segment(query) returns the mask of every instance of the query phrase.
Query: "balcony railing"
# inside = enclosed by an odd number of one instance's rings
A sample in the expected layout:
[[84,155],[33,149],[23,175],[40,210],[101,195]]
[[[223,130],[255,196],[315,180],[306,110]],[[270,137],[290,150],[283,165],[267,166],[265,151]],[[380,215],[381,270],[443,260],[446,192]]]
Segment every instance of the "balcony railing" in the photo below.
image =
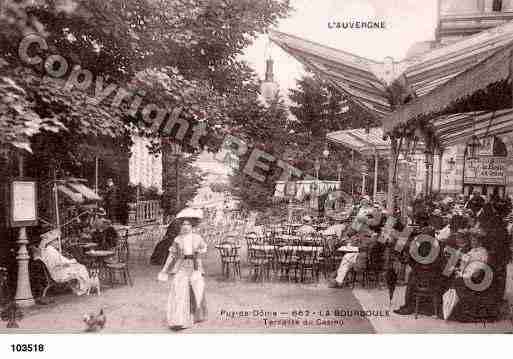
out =
[[161,206],[159,200],[150,200],[146,201],[139,201],[135,203],[129,203],[129,224],[141,224],[157,222],[161,221],[162,217],[162,211]]

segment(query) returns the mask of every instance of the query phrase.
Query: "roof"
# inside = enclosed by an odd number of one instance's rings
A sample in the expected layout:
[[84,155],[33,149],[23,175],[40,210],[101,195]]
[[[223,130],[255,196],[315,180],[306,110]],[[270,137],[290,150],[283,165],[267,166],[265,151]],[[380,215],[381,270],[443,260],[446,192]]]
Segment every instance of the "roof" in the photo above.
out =
[[383,73],[383,64],[372,60],[310,41],[291,35],[275,31],[270,31],[270,39],[285,51],[293,56],[305,66],[321,75],[338,89],[349,96],[351,100],[369,111],[378,118],[391,111],[387,97],[385,77]]
[[342,145],[358,152],[364,155],[373,155],[377,153],[379,155],[388,155],[390,151],[390,141],[382,139],[384,134],[383,129],[378,127],[376,128],[371,128],[367,133],[367,129],[351,129],[333,132],[327,134],[328,141]]
[[[484,88],[488,85],[509,76],[509,47],[513,42],[513,22],[508,22],[503,25],[466,37],[461,40],[397,62],[391,60],[379,62],[357,56],[353,54],[318,44],[295,36],[273,31],[270,35],[270,39],[306,66],[325,78],[354,102],[365,108],[374,116],[382,121],[387,132],[401,124],[419,116],[439,111],[459,100]],[[395,80],[400,80],[405,88],[413,93],[415,100],[403,106],[398,111],[393,111],[389,103],[388,92]]]
[[436,118],[430,121],[434,131],[435,137],[439,139],[440,144],[444,147],[467,142],[474,135],[480,138],[508,133],[513,131],[513,109],[509,109],[494,111],[480,111],[464,113],[460,113]]
[[[407,123],[421,117],[425,117],[438,116],[444,112],[451,111],[451,106],[456,107],[460,103],[466,100],[476,93],[488,91],[489,86],[509,78],[511,70],[511,59],[513,48],[513,44],[497,50],[489,57],[454,77],[445,83],[437,87],[436,91],[431,92],[427,95],[414,100],[389,116],[387,120],[383,122],[385,132],[388,132],[400,125]],[[484,104],[478,103],[474,105],[480,110],[487,110],[487,102],[483,101]],[[506,107],[511,107],[510,100]]]
[[64,194],[75,203],[81,204],[85,202],[97,201],[101,201],[102,198],[99,196],[91,189],[81,182],[86,182],[84,180],[72,178],[70,179],[62,180],[58,180],[58,184],[57,187],[60,192]]

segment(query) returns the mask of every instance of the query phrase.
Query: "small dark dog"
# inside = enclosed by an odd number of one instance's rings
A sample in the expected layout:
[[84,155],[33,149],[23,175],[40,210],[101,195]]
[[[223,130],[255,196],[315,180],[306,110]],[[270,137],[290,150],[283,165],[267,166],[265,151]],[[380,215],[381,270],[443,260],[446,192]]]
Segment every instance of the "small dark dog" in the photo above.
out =
[[106,317],[102,308],[99,313],[96,315],[92,314],[88,314],[84,316],[83,321],[86,323],[87,327],[85,331],[86,332],[98,332],[105,328],[106,321]]

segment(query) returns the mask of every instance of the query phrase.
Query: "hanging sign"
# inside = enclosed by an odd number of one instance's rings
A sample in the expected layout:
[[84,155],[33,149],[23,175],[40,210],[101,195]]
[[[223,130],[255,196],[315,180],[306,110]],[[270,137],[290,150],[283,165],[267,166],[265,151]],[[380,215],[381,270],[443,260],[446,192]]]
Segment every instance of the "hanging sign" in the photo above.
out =
[[12,227],[20,227],[36,225],[38,221],[37,212],[37,184],[35,181],[23,180],[12,180],[10,188],[10,223]]
[[502,185],[506,184],[505,168],[506,170],[507,157],[482,156],[475,160],[465,160],[464,177],[464,184],[481,184]]

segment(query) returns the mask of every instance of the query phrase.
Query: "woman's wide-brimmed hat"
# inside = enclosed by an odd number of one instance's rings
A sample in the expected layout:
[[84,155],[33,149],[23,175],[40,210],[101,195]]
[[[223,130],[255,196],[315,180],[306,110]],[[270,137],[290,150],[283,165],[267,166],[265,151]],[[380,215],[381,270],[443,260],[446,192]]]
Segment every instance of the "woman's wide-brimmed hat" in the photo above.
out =
[[200,220],[203,219],[203,213],[202,209],[198,208],[190,208],[190,207],[182,210],[176,215],[176,219],[185,218],[192,218]]

